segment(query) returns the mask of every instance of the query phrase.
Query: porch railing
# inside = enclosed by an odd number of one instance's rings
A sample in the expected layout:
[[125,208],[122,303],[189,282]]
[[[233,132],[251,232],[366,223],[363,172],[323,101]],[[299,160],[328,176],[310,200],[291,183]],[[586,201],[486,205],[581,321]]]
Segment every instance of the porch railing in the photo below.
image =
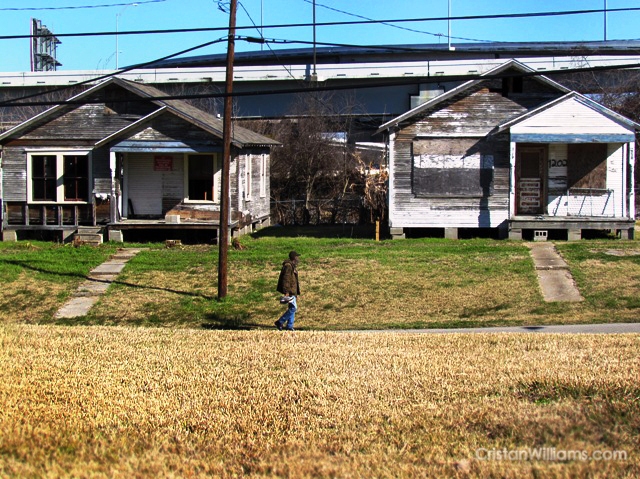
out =
[[52,228],[70,226],[94,226],[98,223],[108,221],[109,215],[109,207],[108,200],[105,205],[101,203],[75,204],[43,203],[29,204],[22,202],[9,202],[5,201],[2,205],[2,215],[3,229],[12,226],[39,226]]
[[559,195],[554,202],[552,211],[554,216],[602,217],[616,217],[616,210],[614,190],[603,188],[569,188]]

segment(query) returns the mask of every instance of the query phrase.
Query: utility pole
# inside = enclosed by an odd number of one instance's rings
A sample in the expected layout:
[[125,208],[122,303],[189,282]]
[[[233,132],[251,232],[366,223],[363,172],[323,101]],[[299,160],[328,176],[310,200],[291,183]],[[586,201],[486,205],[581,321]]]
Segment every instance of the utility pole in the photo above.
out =
[[452,50],[451,41],[451,0],[448,0],[448,36],[447,34],[448,42],[448,50],[450,51]]
[[607,39],[607,8],[608,8],[607,4],[607,0],[604,0],[604,40],[606,43]]
[[317,76],[316,65],[317,61],[316,52],[316,0],[313,0],[313,67],[312,80],[315,81],[317,80]]
[[219,248],[218,273],[218,299],[226,298],[227,292],[227,264],[229,242],[230,192],[230,167],[232,124],[232,101],[233,73],[235,38],[237,0],[230,0],[230,12],[227,55],[223,126],[223,152],[220,209],[220,220],[218,240]]

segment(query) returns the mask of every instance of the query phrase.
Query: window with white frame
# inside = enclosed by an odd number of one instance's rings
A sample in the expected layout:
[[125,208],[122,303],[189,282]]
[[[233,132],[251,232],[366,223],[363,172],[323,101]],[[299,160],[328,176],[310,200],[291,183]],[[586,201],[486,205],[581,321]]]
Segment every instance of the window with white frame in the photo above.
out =
[[267,155],[263,153],[260,158],[260,197],[262,198],[266,197],[267,183]]
[[89,154],[85,152],[48,152],[44,153],[28,153],[28,196],[30,201],[37,202],[89,202]]
[[221,179],[221,166],[219,162],[219,158],[217,154],[191,154],[187,156],[185,164],[185,199],[188,201],[204,201],[219,202]]
[[245,155],[245,166],[244,173],[245,179],[244,183],[245,187],[245,200],[251,200],[252,194],[251,196],[252,186],[252,155]]

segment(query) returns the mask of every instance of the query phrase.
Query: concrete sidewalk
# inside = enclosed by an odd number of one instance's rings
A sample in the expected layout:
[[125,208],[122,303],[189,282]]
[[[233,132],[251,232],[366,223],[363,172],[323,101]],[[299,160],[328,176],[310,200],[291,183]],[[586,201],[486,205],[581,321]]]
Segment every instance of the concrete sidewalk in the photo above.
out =
[[85,316],[102,295],[106,292],[110,285],[117,277],[124,268],[127,262],[141,251],[141,249],[131,248],[122,248],[108,260],[92,270],[89,274],[87,280],[80,284],[77,290],[67,302],[56,313],[54,317],[58,319],[67,318],[73,318]]
[[354,331],[349,332],[357,332],[382,333],[387,332],[411,334],[439,334],[462,333],[544,333],[555,334],[559,333],[578,334],[603,334],[640,333],[640,323],[605,323],[601,324],[556,325],[526,326],[516,326],[510,327],[506,326],[496,327],[463,328],[441,329],[416,329],[396,330]]
[[545,301],[550,302],[579,302],[584,300],[577,288],[570,272],[568,266],[561,256],[557,252],[553,243],[543,242],[535,242],[530,245],[531,255],[533,259],[540,287]]

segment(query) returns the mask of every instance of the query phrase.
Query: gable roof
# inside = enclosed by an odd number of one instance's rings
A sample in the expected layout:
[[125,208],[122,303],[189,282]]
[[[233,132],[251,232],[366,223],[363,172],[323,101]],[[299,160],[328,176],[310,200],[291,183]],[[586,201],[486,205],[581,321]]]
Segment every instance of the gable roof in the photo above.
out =
[[[223,135],[223,120],[185,102],[181,100],[173,100],[157,99],[168,96],[165,92],[149,85],[141,84],[117,78],[113,78],[114,81],[130,91],[140,96],[148,98],[160,106],[164,106],[170,111],[185,120],[198,126],[209,133],[222,139]],[[281,144],[274,140],[245,128],[237,126],[233,126],[232,131],[232,143],[236,146],[240,147],[253,146],[273,146]]]
[[[433,107],[465,91],[470,89],[491,77],[502,73],[509,69],[519,70],[523,73],[533,73],[536,71],[516,60],[510,60],[499,66],[480,75],[480,77],[466,82],[420,105],[389,121],[380,126],[374,134],[377,134],[394,127],[416,115]],[[558,83],[542,75],[535,78],[539,81],[561,92],[568,93],[570,90]]]
[[[163,111],[168,111],[220,139],[223,139],[223,120],[180,100],[161,99],[169,95],[154,87],[133,82],[115,77],[111,78],[92,87],[62,103],[51,108],[14,127],[0,135],[0,141],[12,137],[48,120],[56,115],[76,106],[75,104],[110,85],[114,84],[142,98],[148,99]],[[245,128],[233,125],[232,132],[232,144],[237,147],[262,146],[275,146],[281,143]],[[156,111],[133,124],[138,125],[141,121],[155,116]],[[119,132],[129,131],[129,127]],[[103,139],[98,143],[103,145]],[[110,138],[117,136],[113,133]]]
[[44,111],[36,115],[25,121],[20,123],[0,134],[0,141],[11,137],[21,133],[37,125],[42,123],[58,114],[76,107],[76,105],[71,103],[80,101],[98,91],[106,86],[106,82],[105,82],[93,86],[77,95],[71,97],[66,101]]
[[575,91],[572,91],[567,94],[559,98],[553,100],[508,121],[498,126],[498,132],[504,131],[526,120],[542,113],[556,106],[573,99],[582,104],[594,110],[609,119],[630,129],[640,130],[640,124],[637,123],[619,114],[599,103]]

